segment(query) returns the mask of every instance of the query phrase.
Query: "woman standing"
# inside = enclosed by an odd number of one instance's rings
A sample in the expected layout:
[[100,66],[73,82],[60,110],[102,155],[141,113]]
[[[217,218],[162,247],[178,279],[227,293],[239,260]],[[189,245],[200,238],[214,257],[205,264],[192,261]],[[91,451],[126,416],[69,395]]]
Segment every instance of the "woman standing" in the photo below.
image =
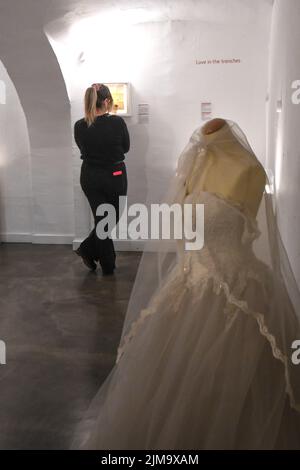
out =
[[96,262],[100,263],[104,275],[113,274],[115,267],[115,260],[116,256],[112,239],[108,237],[104,239],[97,238],[96,227],[103,216],[97,216],[96,212],[99,205],[105,203],[113,205],[116,211],[116,221],[118,222],[120,216],[119,211],[119,196],[127,196],[127,178],[124,154],[130,150],[130,140],[128,131],[125,121],[119,116],[109,114],[113,106],[113,99],[108,87],[103,84],[94,84],[86,89],[84,101],[85,107],[85,117],[77,121],[74,126],[74,138],[81,152],[81,158],[83,162],[81,167],[80,182],[83,191],[88,199],[94,218],[94,227],[88,237],[84,240],[76,251],[88,268],[94,271],[97,267]]

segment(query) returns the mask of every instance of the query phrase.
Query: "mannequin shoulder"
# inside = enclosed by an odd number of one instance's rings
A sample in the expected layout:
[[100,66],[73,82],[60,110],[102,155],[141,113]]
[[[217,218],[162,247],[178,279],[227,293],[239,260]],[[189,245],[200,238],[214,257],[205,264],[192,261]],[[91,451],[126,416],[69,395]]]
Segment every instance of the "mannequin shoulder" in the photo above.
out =
[[[248,175],[248,189],[252,195],[253,199],[255,194],[260,202],[260,199],[265,190],[265,188],[267,181],[267,177],[264,169],[262,165],[258,162],[250,168]],[[257,210],[257,207],[254,209]]]
[[265,185],[267,181],[267,176],[264,167],[258,162],[251,167],[251,171],[253,176],[258,181]]

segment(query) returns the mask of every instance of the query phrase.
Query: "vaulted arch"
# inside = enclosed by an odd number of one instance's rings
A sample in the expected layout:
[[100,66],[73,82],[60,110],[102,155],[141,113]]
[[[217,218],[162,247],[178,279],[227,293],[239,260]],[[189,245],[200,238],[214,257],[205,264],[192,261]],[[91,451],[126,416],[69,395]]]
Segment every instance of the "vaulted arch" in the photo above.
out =
[[[1,35],[0,48],[0,59],[4,65],[16,89],[26,117],[30,144],[31,160],[32,202],[32,241],[37,242],[71,242],[73,238],[74,201],[73,194],[72,148],[72,137],[70,121],[70,105],[63,77],[58,62],[51,46],[44,32],[41,16],[45,2],[34,2],[34,15],[33,7],[27,15],[25,1],[21,7],[20,2],[10,1],[1,7],[0,24]],[[6,19],[13,16],[13,28],[11,22]]]

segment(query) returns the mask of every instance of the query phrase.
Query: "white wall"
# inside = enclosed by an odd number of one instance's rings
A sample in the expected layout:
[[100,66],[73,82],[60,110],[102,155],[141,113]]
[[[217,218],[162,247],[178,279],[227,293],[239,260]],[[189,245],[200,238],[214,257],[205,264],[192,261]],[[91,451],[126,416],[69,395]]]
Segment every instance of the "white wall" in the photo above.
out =
[[31,240],[32,223],[31,200],[31,179],[30,156],[30,149],[26,118],[15,88],[3,64],[0,61],[0,84],[1,88],[0,109],[0,231],[2,240],[25,241]]
[[[248,3],[218,2],[224,7],[216,22],[198,19],[158,21],[135,24],[127,24],[106,22],[104,17],[88,22],[73,26],[66,30],[57,32],[53,23],[46,30],[61,67],[65,80],[71,103],[72,127],[76,120],[83,116],[83,99],[85,88],[94,82],[130,81],[132,85],[133,99],[133,115],[126,120],[131,135],[132,147],[126,159],[129,176],[129,202],[144,202],[148,192],[152,192],[152,199],[159,199],[166,187],[166,182],[193,130],[201,125],[201,101],[212,101],[213,115],[233,119],[242,127],[261,161],[265,162],[266,101],[268,62],[268,44],[270,28],[271,4],[254,0]],[[86,235],[89,216],[86,202],[79,186],[80,159],[78,150],[73,141],[75,205],[75,223],[76,239]],[[139,103],[148,103],[150,107],[150,119],[148,124],[138,124],[137,109]],[[196,65],[196,60],[240,58],[241,64]],[[83,51],[85,61],[80,63],[79,56]]]
[[[282,237],[287,249],[292,266],[299,285],[300,285],[300,214],[299,210],[300,202],[300,193],[299,189],[300,173],[300,106],[292,103],[291,98],[293,91],[291,85],[294,80],[300,80],[300,4],[299,0],[275,0],[273,12],[271,41],[270,48],[270,70],[268,124],[268,145],[267,166],[273,170],[275,175],[277,194],[277,206],[279,223]],[[277,107],[282,101],[282,109],[281,113],[276,112]]]

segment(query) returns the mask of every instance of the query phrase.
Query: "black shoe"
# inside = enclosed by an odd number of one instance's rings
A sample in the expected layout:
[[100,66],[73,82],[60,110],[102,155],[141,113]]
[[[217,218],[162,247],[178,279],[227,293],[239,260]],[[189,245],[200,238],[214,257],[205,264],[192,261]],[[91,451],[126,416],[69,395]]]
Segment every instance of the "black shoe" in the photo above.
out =
[[102,270],[102,273],[104,276],[109,275],[113,275],[114,273],[115,265],[111,268],[105,268],[101,266]]
[[97,266],[93,259],[84,255],[81,251],[79,247],[76,251],[75,249],[75,253],[82,258],[82,260],[87,267],[91,270],[93,271],[96,270]]
[[105,277],[107,275],[112,275],[114,274],[115,266],[115,262],[112,267],[107,267],[101,266],[102,272],[102,273]]

